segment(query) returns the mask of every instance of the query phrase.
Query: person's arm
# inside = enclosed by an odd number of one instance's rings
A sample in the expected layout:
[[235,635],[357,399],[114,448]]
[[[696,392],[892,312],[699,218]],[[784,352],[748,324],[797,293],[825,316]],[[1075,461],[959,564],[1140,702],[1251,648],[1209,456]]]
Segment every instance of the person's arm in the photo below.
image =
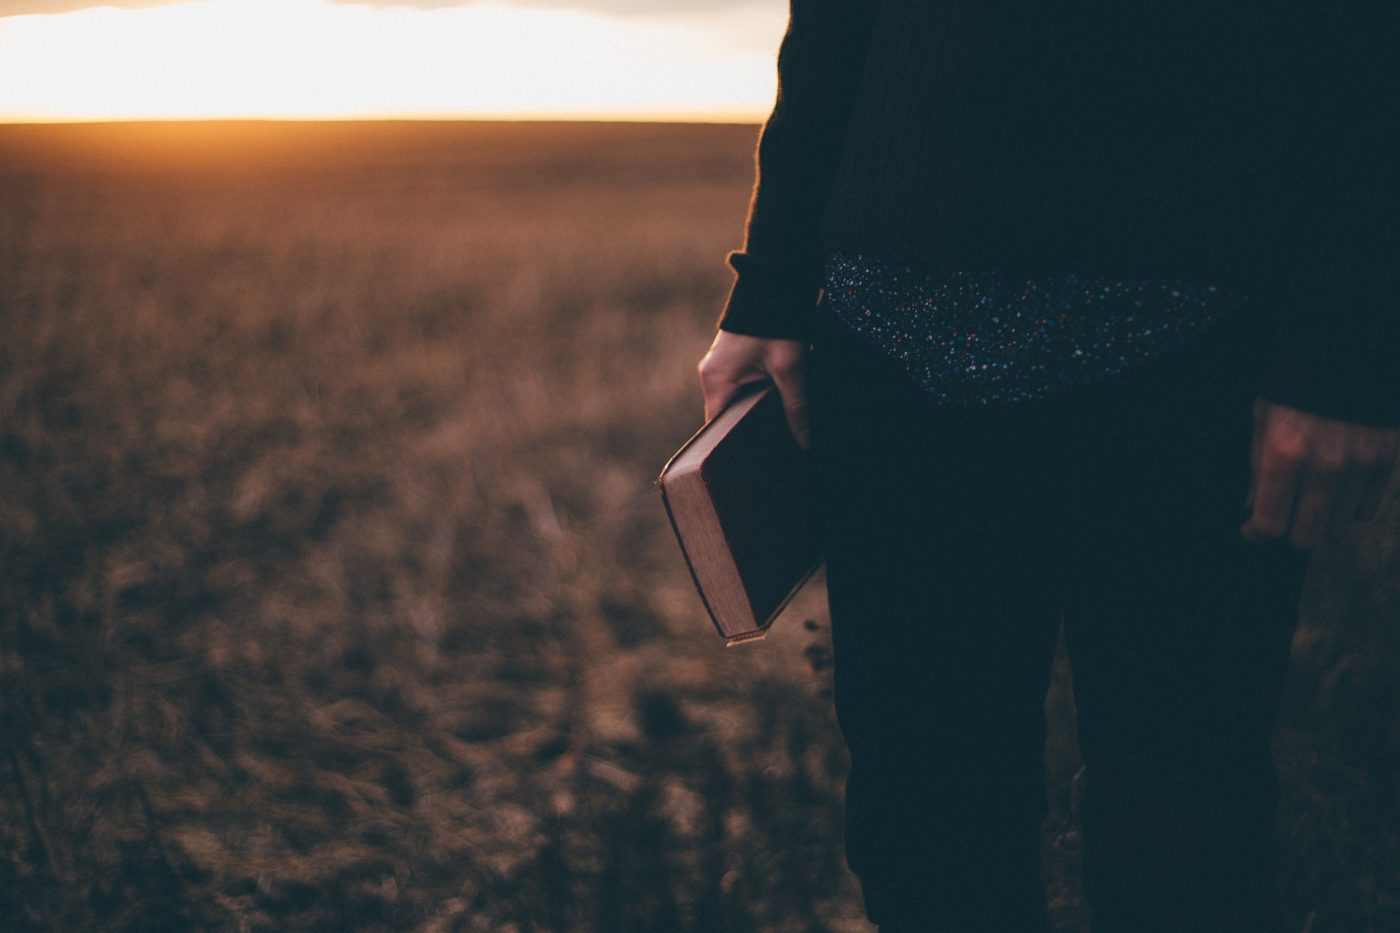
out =
[[713,417],[750,381],[772,380],[780,391],[794,435],[806,446],[806,397],[802,366],[820,289],[824,261],[818,231],[846,139],[845,130],[857,93],[876,4],[866,0],[791,0],[789,22],[778,56],[778,92],[773,111],[763,126],[756,154],[756,178],[750,203],[743,248],[728,255],[736,278],[718,322],[716,339],[699,366],[707,418]]
[[1275,332],[1257,388],[1250,517],[1241,530],[1249,538],[1284,538],[1300,548],[1318,544],[1326,533],[1375,516],[1400,454],[1400,79],[1391,56],[1400,39],[1399,16],[1383,10],[1370,19],[1360,15],[1344,22],[1345,37],[1332,36],[1336,71],[1316,99],[1337,101],[1321,122],[1325,129],[1320,169],[1291,225],[1292,249],[1269,300],[1278,304],[1283,319]]
[[818,237],[821,220],[846,139],[845,129],[858,91],[876,4],[865,0],[791,0],[789,22],[778,56],[778,89],[775,105],[762,130],[756,154],[756,178],[748,213],[744,247],[728,256],[737,277],[718,324],[722,330],[767,338],[803,339],[809,334],[824,262]]

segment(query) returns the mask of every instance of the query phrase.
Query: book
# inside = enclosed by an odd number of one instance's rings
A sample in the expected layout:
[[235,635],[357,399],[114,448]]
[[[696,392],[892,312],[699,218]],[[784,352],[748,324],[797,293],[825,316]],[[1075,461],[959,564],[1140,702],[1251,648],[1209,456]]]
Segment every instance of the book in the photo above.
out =
[[785,606],[822,563],[821,534],[808,455],[791,436],[778,392],[772,384],[761,384],[739,396],[691,437],[664,466],[657,481],[667,514],[704,605],[721,636],[731,645],[762,638]]

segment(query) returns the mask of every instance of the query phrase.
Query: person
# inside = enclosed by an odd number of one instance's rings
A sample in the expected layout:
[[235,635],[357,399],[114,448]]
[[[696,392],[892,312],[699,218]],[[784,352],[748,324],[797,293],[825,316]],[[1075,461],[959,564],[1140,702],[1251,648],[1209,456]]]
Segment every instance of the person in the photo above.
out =
[[1047,928],[1038,831],[1045,812],[1043,702],[1060,629],[1071,657],[1082,759],[1083,882],[1096,933],[1271,929],[1270,838],[1278,789],[1268,747],[1310,551],[1329,535],[1376,516],[1400,446],[1400,206],[1396,14],[1381,3],[1052,2],[988,4],[965,0],[794,0],[778,58],[778,98],[762,130],[743,247],[729,256],[737,277],[699,372],[708,417],[750,382],[772,380],[814,467],[825,536],[837,717],[852,760],[845,800],[847,862],[862,883],[867,915],[881,930],[1030,931]]

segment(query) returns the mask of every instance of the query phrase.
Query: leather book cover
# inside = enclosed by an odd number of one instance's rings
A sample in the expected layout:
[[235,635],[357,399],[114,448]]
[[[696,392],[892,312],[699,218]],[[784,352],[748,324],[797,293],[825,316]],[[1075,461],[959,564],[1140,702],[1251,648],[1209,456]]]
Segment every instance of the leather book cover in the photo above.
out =
[[784,607],[822,562],[820,531],[809,458],[790,436],[777,390],[767,384],[743,394],[707,424],[671,458],[657,481],[672,525],[696,585],[718,631],[731,644],[761,637]]

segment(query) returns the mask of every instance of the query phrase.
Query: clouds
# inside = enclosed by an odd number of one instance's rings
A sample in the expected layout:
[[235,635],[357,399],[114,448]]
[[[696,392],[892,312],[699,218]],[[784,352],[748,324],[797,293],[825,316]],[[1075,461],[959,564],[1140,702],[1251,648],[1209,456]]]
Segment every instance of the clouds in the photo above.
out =
[[39,14],[53,14],[71,12],[78,10],[101,6],[126,8],[131,9],[168,5],[182,0],[0,0],[0,17]]
[[[778,0],[494,0],[501,4],[515,7],[545,9],[564,9],[621,15],[652,15],[710,13],[724,10],[775,4]],[[329,0],[335,3],[387,7],[430,9],[465,6],[480,0]]]

